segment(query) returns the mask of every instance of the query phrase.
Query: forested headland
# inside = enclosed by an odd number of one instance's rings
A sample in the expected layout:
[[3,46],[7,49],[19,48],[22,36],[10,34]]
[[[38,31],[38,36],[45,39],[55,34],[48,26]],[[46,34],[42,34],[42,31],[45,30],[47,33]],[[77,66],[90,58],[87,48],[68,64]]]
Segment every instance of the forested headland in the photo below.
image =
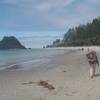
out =
[[93,21],[84,25],[80,25],[74,28],[70,28],[64,35],[63,39],[62,40],[58,39],[55,40],[52,45],[47,45],[47,47],[59,47],[74,46],[96,46],[94,45],[99,46],[100,44],[100,17],[93,19]]

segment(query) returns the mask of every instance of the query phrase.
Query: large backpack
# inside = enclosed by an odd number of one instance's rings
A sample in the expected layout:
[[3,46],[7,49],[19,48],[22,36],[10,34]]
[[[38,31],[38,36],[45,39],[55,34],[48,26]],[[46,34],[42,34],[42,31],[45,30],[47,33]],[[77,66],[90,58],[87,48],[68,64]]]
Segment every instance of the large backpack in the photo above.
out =
[[89,61],[96,61],[97,59],[96,52],[94,51],[92,51],[90,52],[86,55]]

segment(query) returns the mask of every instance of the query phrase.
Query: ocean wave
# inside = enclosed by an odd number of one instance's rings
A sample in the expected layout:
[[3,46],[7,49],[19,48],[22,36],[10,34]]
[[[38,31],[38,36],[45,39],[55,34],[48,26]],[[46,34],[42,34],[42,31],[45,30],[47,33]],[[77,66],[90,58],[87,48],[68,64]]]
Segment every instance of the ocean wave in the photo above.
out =
[[2,67],[0,67],[0,70],[6,70],[7,69],[11,70],[14,69],[12,70],[19,69],[17,70],[24,69],[28,69],[34,67],[40,66],[41,64],[45,64],[49,62],[51,60],[47,58],[40,58],[42,59],[38,59],[26,61],[18,63],[10,64],[11,65],[6,65]]

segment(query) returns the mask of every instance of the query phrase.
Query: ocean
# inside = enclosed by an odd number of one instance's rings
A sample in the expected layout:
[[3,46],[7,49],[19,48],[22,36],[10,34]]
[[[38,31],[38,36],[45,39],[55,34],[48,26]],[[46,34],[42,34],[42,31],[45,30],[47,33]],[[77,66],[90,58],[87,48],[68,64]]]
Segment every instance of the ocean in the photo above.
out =
[[11,69],[29,69],[31,67],[36,67],[42,64],[44,64],[50,62],[51,58],[52,60],[52,57],[58,56],[57,55],[63,54],[68,51],[64,50],[52,49],[27,49],[25,50],[0,50],[0,70]]

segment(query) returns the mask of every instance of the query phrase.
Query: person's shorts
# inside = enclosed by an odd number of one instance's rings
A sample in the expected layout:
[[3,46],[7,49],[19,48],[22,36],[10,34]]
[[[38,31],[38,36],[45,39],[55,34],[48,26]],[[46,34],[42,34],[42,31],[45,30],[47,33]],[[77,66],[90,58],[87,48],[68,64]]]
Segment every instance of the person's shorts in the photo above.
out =
[[90,67],[91,67],[95,68],[97,63],[96,61],[89,61]]

